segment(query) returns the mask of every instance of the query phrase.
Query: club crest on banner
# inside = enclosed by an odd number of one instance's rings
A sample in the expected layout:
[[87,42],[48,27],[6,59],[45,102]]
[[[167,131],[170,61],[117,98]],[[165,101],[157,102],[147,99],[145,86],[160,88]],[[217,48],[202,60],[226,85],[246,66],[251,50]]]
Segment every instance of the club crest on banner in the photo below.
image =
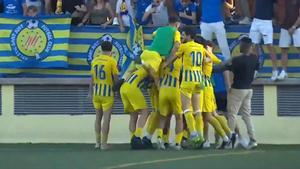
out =
[[88,54],[87,61],[90,65],[93,59],[94,58],[100,55],[101,55],[101,42],[105,41],[109,41],[112,43],[113,47],[112,52],[112,56],[116,59],[118,63],[118,67],[121,68],[125,61],[129,58],[133,60],[137,58],[141,54],[142,50],[141,46],[138,44],[134,44],[131,51],[127,45],[121,43],[119,40],[114,38],[110,35],[109,34],[105,34],[93,43],[90,47],[88,51]]
[[17,57],[24,61],[40,61],[46,58],[52,50],[54,43],[54,36],[50,28],[43,21],[35,19],[28,19],[18,24],[11,34],[10,39],[12,51]]

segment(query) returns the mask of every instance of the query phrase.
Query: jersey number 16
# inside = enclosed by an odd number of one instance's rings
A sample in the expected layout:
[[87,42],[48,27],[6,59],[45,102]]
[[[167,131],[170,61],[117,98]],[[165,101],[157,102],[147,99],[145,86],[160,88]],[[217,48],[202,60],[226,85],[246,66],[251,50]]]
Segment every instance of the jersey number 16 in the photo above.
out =
[[107,79],[106,78],[106,74],[104,70],[104,65],[96,65],[94,68],[95,74],[96,72],[96,77],[97,77],[101,80]]

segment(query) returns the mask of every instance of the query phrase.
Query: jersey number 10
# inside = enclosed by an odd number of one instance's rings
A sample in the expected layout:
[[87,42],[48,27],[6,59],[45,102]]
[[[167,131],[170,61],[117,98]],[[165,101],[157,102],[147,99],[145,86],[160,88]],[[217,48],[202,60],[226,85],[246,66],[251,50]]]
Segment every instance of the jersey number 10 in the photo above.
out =
[[202,64],[202,54],[203,53],[194,51],[190,53],[190,54],[192,58],[192,65],[195,66],[201,66]]

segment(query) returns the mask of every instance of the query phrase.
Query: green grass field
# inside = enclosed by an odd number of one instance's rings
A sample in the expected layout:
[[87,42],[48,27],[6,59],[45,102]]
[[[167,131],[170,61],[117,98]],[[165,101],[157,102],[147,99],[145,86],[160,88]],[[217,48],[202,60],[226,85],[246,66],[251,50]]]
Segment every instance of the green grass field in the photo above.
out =
[[129,149],[129,145],[113,145],[112,149],[108,151],[95,150],[91,144],[0,144],[0,169],[120,169],[195,169],[201,168],[206,169],[261,169],[265,168],[276,169],[300,169],[300,145],[277,146],[273,145],[260,145],[256,150],[244,150],[240,149],[232,150],[217,150],[213,149],[203,150],[189,150],[179,151],[169,150],[165,151],[153,150],[134,151]]

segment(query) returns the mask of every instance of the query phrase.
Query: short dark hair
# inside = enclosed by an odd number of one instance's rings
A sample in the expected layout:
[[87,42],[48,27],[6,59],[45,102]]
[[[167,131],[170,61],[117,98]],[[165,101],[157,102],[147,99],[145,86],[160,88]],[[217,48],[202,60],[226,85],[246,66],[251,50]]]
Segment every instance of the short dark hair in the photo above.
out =
[[194,40],[195,42],[204,46],[205,48],[207,44],[207,42],[202,36],[198,35],[197,34]]
[[246,44],[252,44],[252,40],[248,37],[243,37],[240,41]]
[[197,31],[196,27],[192,26],[184,26],[182,30],[184,32],[185,32],[186,35],[190,35],[192,39],[195,39],[196,37]]
[[29,6],[27,9],[27,13],[29,11],[38,12],[38,8],[35,6]]
[[178,22],[180,22],[180,18],[179,20],[178,16],[170,16],[169,19],[169,23],[172,24]]
[[112,43],[108,41],[102,41],[101,46],[102,51],[107,52],[111,52],[112,50]]
[[243,53],[248,53],[250,48],[251,48],[252,44],[252,40],[248,37],[243,37],[240,41],[240,52]]

